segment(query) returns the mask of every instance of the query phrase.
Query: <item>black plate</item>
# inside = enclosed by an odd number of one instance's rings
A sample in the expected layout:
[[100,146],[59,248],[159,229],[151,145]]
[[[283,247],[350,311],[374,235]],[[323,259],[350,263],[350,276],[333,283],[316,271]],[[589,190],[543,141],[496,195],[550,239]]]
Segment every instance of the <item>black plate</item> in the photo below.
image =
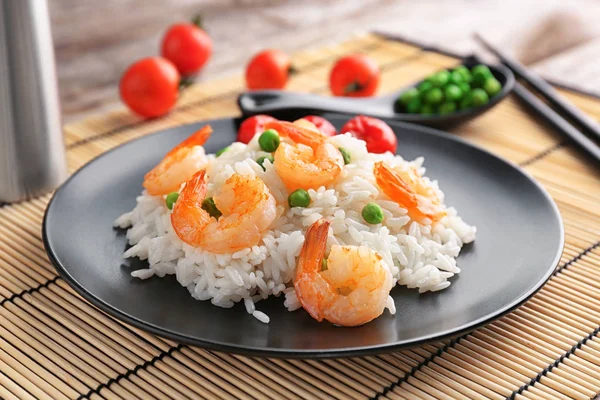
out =
[[[392,290],[398,312],[396,316],[386,314],[367,325],[356,328],[337,328],[328,323],[318,323],[302,310],[290,313],[284,310],[282,297],[260,302],[256,307],[271,316],[271,324],[264,325],[246,313],[243,304],[227,310],[192,299],[186,289],[180,286],[173,277],[143,281],[130,277],[131,270],[146,267],[140,260],[123,260],[121,256],[127,246],[124,231],[112,229],[112,223],[119,215],[132,209],[140,192],[143,175],[156,164],[167,151],[201,126],[204,122],[170,129],[130,142],[100,156],[75,173],[55,194],[49,205],[44,219],[43,234],[48,254],[61,276],[86,299],[113,316],[146,330],[175,340],[217,350],[266,356],[305,357],[344,356],[384,352],[466,332],[499,317],[524,302],[546,282],[558,261],[563,245],[563,228],[557,208],[547,193],[530,177],[516,167],[483,150],[445,133],[404,123],[391,124],[399,138],[399,153],[409,159],[424,155],[428,176],[439,180],[449,205],[455,206],[464,219],[478,228],[477,239],[473,244],[465,246],[458,260],[462,273],[453,279],[450,288],[440,292],[420,295],[414,290],[398,287]],[[231,143],[236,137],[237,121],[233,119],[210,120],[215,132],[206,145],[207,151],[214,152]],[[339,128],[347,118],[329,115],[330,120]]]
[[[278,90],[252,91],[241,94],[238,98],[238,105],[244,115],[249,116],[259,114],[270,114],[284,110],[300,111],[306,114],[328,112],[334,112],[354,115],[359,114],[367,115],[388,120],[405,121],[438,128],[449,128],[477,117],[495,106],[512,91],[515,81],[514,75],[511,70],[502,65],[488,65],[492,73],[502,85],[502,90],[491,98],[487,104],[480,106],[441,115],[431,115],[409,114],[398,108],[397,101],[400,94],[412,87],[416,87],[421,81],[384,96],[359,98],[335,97]],[[465,57],[462,64],[470,68],[482,62],[475,56]]]

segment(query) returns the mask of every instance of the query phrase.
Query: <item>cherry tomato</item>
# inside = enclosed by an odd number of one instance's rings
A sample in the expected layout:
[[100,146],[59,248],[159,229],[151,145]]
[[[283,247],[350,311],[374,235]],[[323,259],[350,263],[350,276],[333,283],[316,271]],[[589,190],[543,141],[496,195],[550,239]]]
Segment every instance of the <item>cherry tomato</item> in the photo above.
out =
[[364,116],[357,116],[348,121],[341,130],[342,133],[350,132],[353,136],[366,142],[368,151],[372,153],[383,153],[389,151],[395,154],[397,145],[397,139],[392,129],[384,122],[375,118]]
[[288,80],[290,70],[291,62],[288,55],[278,50],[266,50],[259,53],[251,60],[246,69],[246,81],[248,89],[280,89],[284,88]]
[[326,119],[320,116],[313,115],[303,117],[303,118],[314,124],[324,135],[329,136],[335,136],[337,133],[336,128]]
[[238,133],[237,141],[243,143],[247,144],[257,133],[262,133],[265,129],[265,124],[269,122],[276,121],[276,119],[270,116],[266,115],[255,115],[244,120],[240,126]]
[[343,57],[337,61],[330,73],[330,88],[332,93],[336,96],[359,97],[365,97],[373,95],[376,91],[379,84],[380,74],[379,68],[376,62],[371,58],[364,55],[358,54]]
[[212,41],[205,31],[196,25],[189,23],[180,23],[171,26],[168,30],[163,38],[161,49],[161,53],[163,57],[171,61],[176,67],[182,76],[187,76],[195,74],[201,69],[210,57],[212,53]]
[[120,82],[120,94],[123,101],[129,108],[138,114],[145,117],[157,117],[166,113],[173,107],[176,102],[178,95],[180,76],[176,68],[170,61],[160,57],[151,57],[137,61],[128,68],[123,75]]

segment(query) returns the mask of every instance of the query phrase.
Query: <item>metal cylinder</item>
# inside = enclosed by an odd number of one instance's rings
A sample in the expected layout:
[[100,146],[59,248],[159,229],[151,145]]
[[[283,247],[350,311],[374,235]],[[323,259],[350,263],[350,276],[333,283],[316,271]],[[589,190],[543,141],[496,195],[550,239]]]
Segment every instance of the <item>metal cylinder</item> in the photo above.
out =
[[54,56],[48,9],[46,0],[0,0],[0,202],[12,202],[39,195],[56,188],[67,176],[64,145],[62,133]]

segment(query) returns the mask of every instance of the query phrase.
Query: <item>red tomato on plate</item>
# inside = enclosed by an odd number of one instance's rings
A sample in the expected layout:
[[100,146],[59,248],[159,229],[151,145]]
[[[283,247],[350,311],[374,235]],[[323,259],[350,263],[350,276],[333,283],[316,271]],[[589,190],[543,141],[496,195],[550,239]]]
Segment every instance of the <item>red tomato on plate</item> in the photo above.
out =
[[198,26],[191,23],[180,23],[171,26],[168,30],[163,38],[161,49],[161,53],[163,57],[169,60],[175,65],[182,76],[196,75],[212,55],[212,39]]
[[137,61],[128,68],[123,75],[120,82],[120,95],[123,101],[131,110],[144,117],[157,117],[167,113],[173,107],[176,102],[178,95],[180,76],[175,65],[165,58],[159,57],[151,57]]
[[353,136],[366,142],[368,151],[372,153],[383,153],[389,151],[395,154],[397,145],[397,139],[392,129],[384,122],[376,118],[364,116],[357,116],[348,121],[339,132],[343,133],[350,132]]
[[365,97],[372,96],[376,91],[379,84],[380,74],[379,68],[377,64],[372,58],[359,54],[342,57],[336,63],[330,73],[330,88],[332,93],[336,96],[359,97]]
[[329,136],[335,136],[337,133],[336,128],[326,119],[320,116],[313,115],[303,117],[303,118],[314,124],[324,135]]
[[262,133],[265,129],[265,124],[269,122],[276,121],[276,119],[270,116],[266,115],[260,115],[260,114],[248,118],[242,122],[238,131],[237,141],[246,144],[258,133]]
[[246,72],[245,76],[248,89],[280,89],[284,88],[288,80],[291,65],[291,61],[288,55],[281,51],[272,49],[262,51],[255,56],[246,67]]

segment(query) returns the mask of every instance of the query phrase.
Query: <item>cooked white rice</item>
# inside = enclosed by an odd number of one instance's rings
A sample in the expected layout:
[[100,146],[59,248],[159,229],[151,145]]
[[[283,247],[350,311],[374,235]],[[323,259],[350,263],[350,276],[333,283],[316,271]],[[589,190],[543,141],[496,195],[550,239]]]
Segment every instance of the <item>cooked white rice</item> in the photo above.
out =
[[[414,168],[422,175],[425,171],[422,157],[410,162],[391,154],[371,154],[367,152],[365,143],[346,134],[333,137],[331,141],[338,147],[342,146],[350,151],[352,160],[334,186],[309,191],[311,202],[308,208],[288,208],[287,203],[288,192],[269,161],[265,161],[266,172],[254,160],[267,153],[260,151],[256,137],[247,145],[235,143],[217,159],[210,154],[207,169],[209,177],[208,196],[212,195],[234,172],[257,175],[265,182],[281,207],[286,207],[285,211],[257,245],[231,254],[215,254],[188,245],[181,241],[174,232],[170,222],[170,214],[163,196],[151,196],[143,192],[137,199],[137,207],[115,220],[115,227],[128,228],[127,237],[131,247],[124,253],[123,258],[136,257],[147,261],[150,267],[132,272],[132,276],[145,279],[155,276],[175,275],[178,282],[189,290],[191,295],[198,300],[210,300],[215,305],[227,308],[243,300],[247,312],[262,322],[269,323],[269,317],[255,308],[255,303],[270,296],[285,295],[284,306],[290,311],[301,308],[292,283],[297,258],[304,242],[304,231],[313,223],[323,217],[330,219],[333,235],[329,235],[328,244],[367,245],[379,253],[397,283],[424,292],[442,290],[451,285],[450,278],[460,272],[455,261],[463,245],[475,239],[476,228],[465,223],[452,208],[446,208],[447,215],[434,225],[421,225],[410,220],[405,209],[389,199],[376,186],[372,170],[374,163],[382,160],[394,167],[403,169]],[[361,216],[362,207],[372,201],[380,205],[384,213],[384,224],[374,225],[366,224]],[[436,183],[423,176],[425,184],[434,189],[443,201],[443,194]],[[393,314],[395,310],[394,302],[390,297],[387,308]]]

